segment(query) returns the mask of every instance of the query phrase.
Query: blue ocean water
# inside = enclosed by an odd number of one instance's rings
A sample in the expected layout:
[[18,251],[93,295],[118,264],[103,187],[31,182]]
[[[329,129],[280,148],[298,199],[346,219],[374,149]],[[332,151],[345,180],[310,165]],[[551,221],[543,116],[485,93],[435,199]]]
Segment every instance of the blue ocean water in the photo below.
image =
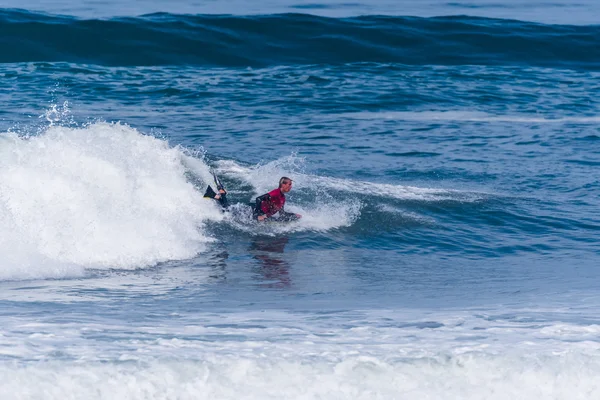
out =
[[[597,3],[404,2],[245,2],[143,1],[132,3],[58,0],[44,3],[10,2],[0,12],[0,101],[0,395],[1,399],[592,399],[600,395],[600,332],[598,178],[600,159],[600,26],[594,20]],[[304,215],[300,221],[284,225],[251,222],[248,202],[274,188],[284,174],[295,180],[286,208]],[[214,170],[228,189],[232,208],[227,214],[202,196]]]

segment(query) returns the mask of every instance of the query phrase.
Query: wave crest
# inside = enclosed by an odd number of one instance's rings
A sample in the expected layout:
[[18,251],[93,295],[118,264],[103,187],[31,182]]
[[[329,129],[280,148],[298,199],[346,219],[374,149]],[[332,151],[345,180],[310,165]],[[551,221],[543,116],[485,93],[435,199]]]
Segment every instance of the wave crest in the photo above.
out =
[[203,233],[202,226],[207,219],[221,219],[220,213],[186,180],[181,149],[169,147],[166,141],[140,134],[137,130],[121,124],[96,123],[83,128],[50,127],[40,135],[26,138],[6,133],[0,143],[0,279],[54,277],[81,273],[83,268],[137,268],[168,260],[189,258],[198,253],[211,238]]
[[596,70],[600,68],[600,26],[549,25],[519,21],[460,16],[426,18],[390,16],[367,16],[347,18],[330,18],[304,14],[287,14],[244,16],[216,15],[179,15],[159,13],[139,17],[89,20],[12,10],[0,11],[0,27],[5,39],[0,45],[0,62],[66,62],[108,65],[200,65],[236,67],[305,64],[332,64],[370,62],[419,65],[522,65],[579,68]]

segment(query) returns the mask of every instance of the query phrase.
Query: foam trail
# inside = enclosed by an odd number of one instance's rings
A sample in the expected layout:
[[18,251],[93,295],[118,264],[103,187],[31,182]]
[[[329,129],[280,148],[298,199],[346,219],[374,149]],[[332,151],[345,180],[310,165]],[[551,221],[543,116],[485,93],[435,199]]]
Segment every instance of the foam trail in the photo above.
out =
[[399,215],[406,219],[429,225],[435,224],[435,219],[417,213],[411,212],[391,206],[387,204],[378,204],[377,209],[381,212],[394,215]]
[[447,189],[425,188],[410,186],[376,183],[326,177],[314,177],[315,183],[336,190],[354,193],[367,194],[371,196],[389,197],[404,200],[439,201],[455,200],[466,201],[476,201],[481,197],[476,194]]
[[169,147],[167,142],[141,134],[133,128],[118,124],[96,123],[80,129],[53,126],[38,136],[26,138],[4,133],[0,149],[0,279],[17,279],[67,276],[81,274],[84,268],[137,268],[152,265],[162,261],[192,257],[204,248],[204,243],[211,240],[201,228],[207,219],[220,219],[220,214],[211,202],[206,202],[186,179],[181,149]]
[[457,200],[469,202],[481,200],[482,194],[447,189],[423,188],[411,186],[376,183],[304,174],[301,170],[304,159],[292,155],[266,164],[250,167],[244,167],[232,161],[223,161],[219,163],[220,170],[252,185],[256,190],[257,195],[273,189],[277,184],[277,179],[282,176],[290,176],[294,181],[294,190],[308,190],[326,193],[332,190],[336,191],[392,198],[404,200],[439,201]]

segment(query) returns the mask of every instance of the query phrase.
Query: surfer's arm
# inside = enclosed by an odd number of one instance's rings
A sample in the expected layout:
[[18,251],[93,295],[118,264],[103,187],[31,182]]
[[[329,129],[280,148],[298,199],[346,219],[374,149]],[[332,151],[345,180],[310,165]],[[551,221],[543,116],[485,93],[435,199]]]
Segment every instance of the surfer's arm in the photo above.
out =
[[270,208],[270,196],[268,193],[263,195],[256,198],[254,209],[254,214],[255,218],[259,221],[262,221],[269,217],[268,216],[263,209],[263,203],[267,202],[267,207]]

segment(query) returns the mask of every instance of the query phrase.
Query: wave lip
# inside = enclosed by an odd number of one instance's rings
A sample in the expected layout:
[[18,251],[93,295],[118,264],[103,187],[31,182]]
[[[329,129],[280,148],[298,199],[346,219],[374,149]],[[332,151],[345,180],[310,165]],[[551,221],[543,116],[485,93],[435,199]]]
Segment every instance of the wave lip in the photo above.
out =
[[549,25],[520,21],[458,16],[426,18],[391,16],[367,16],[347,18],[331,18],[302,14],[287,14],[244,16],[218,15],[179,15],[160,13],[131,18],[83,19],[34,13],[22,10],[2,10],[0,14],[0,27],[4,40],[0,41],[0,62],[68,62],[107,65],[199,65],[235,67],[306,64],[336,64],[369,62],[417,65],[518,65],[575,68],[600,70],[600,26]]

